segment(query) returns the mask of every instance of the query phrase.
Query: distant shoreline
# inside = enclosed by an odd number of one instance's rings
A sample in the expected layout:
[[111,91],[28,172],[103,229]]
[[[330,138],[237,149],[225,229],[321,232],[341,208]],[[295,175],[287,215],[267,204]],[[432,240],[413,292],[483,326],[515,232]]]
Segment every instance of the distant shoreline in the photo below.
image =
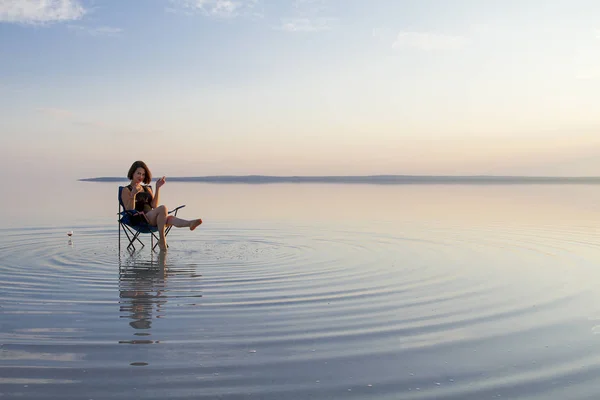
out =
[[[168,181],[173,182],[233,184],[263,184],[286,183],[319,183],[342,184],[600,184],[600,177],[563,177],[541,176],[488,176],[484,175],[470,176],[431,176],[409,175],[380,175],[358,176],[279,176],[247,175],[245,176],[210,176],[188,177],[168,177]],[[79,178],[78,181],[91,182],[127,182],[129,179],[118,177]]]

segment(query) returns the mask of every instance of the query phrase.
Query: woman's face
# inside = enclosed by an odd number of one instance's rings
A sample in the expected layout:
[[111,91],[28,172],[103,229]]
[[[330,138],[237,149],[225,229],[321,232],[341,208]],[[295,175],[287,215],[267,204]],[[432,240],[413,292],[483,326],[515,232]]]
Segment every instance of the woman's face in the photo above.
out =
[[145,177],[145,169],[141,167],[138,167],[134,173],[133,175],[133,179],[135,183],[140,183],[140,184],[144,181]]

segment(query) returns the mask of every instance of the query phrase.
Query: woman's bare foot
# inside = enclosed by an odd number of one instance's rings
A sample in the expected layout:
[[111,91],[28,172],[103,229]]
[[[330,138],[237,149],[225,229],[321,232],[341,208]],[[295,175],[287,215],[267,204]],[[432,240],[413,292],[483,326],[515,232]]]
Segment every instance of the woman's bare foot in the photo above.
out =
[[197,220],[193,220],[190,225],[190,230],[192,231],[201,224],[202,224],[202,220],[200,219],[195,219]]
[[168,248],[168,245],[165,243],[159,243],[159,247],[161,251],[162,252],[166,252]]

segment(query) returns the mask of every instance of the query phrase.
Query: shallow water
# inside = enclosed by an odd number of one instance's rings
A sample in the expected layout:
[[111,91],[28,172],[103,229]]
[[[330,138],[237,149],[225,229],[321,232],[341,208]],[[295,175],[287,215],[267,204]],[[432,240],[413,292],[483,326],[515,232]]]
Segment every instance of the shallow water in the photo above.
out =
[[77,182],[70,185],[68,211],[63,194],[48,197],[54,212],[37,209],[24,216],[13,211],[27,205],[14,204],[3,212],[8,227],[0,231],[0,397],[36,399],[187,399],[206,398],[307,399],[367,398],[380,399],[566,399],[591,399],[600,397],[600,296],[596,287],[600,257],[597,201],[600,197],[600,187],[580,185],[429,185],[425,186],[329,185],[247,185],[167,184],[162,199],[171,206],[187,203],[180,216],[206,220],[199,230],[174,229],[169,235],[170,251],[163,256],[147,247],[128,252],[123,239],[119,250],[115,185]]

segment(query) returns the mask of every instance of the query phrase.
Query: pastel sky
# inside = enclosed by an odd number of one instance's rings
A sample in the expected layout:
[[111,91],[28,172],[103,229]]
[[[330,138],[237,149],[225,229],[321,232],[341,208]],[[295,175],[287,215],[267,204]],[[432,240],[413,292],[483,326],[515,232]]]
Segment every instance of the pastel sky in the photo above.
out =
[[95,0],[0,0],[0,168],[45,175],[54,174],[77,177],[123,176],[134,159],[146,160],[156,175],[189,176],[230,174],[309,175],[418,174],[600,175],[600,2],[596,0]]

